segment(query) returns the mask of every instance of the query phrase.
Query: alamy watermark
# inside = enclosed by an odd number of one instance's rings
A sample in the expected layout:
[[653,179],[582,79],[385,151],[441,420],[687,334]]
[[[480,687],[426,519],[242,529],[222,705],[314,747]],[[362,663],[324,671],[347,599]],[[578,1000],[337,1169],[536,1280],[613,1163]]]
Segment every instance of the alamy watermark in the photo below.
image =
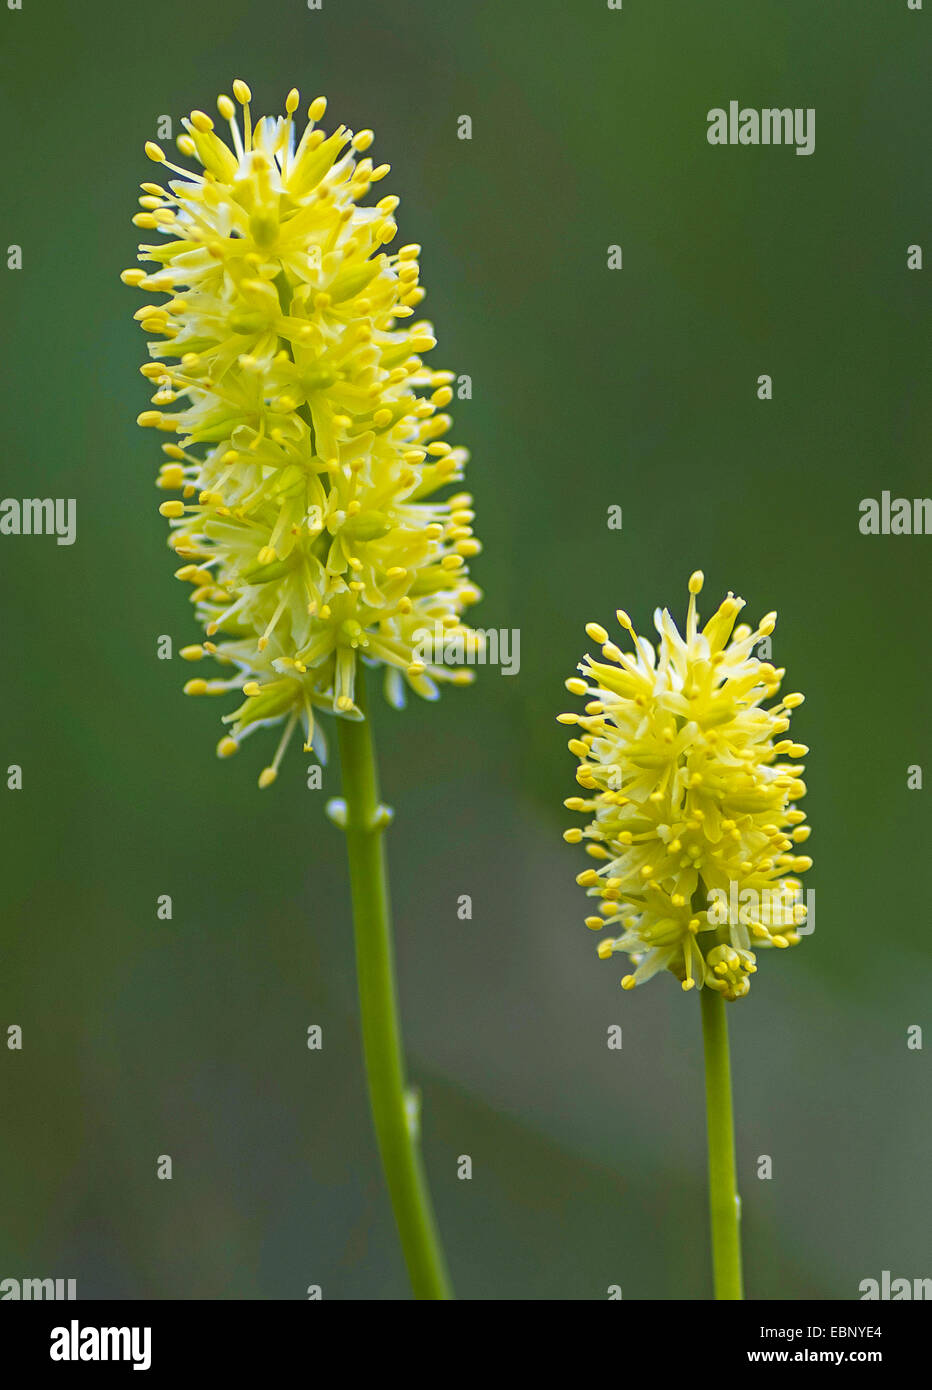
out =
[[731,926],[759,924],[769,931],[780,935],[788,929],[801,936],[812,934],[815,929],[815,889],[805,890],[804,898],[778,885],[760,890],[749,888],[740,889],[735,881],[730,881],[728,890],[713,888],[708,891],[708,919],[710,924]]
[[1,1278],[0,1283],[0,1300],[27,1301],[72,1301],[77,1298],[75,1278]]
[[0,498],[0,535],[56,535],[58,545],[71,546],[76,538],[76,499],[30,498],[24,499]]
[[815,151],[815,108],[764,108],[759,111],[752,108],[740,108],[738,100],[731,100],[727,108],[713,108],[708,111],[707,142],[713,145],[793,145],[797,155],[808,156]]
[[932,534],[932,499],[925,497],[911,499],[893,496],[886,490],[881,493],[880,498],[863,498],[859,504],[859,532],[868,535],[893,535]]
[[99,1362],[122,1361],[132,1362],[133,1370],[148,1370],[151,1366],[151,1328],[134,1326],[110,1327],[81,1326],[77,1319],[73,1319],[68,1326],[57,1326],[50,1331],[50,1360],[69,1362]]
[[448,629],[439,621],[435,621],[433,628],[421,628],[414,633],[413,654],[415,659],[426,666],[435,665],[453,666],[472,665],[485,665],[500,666],[502,675],[516,675],[520,669],[520,629],[474,629],[467,631]]
[[927,1277],[910,1279],[903,1277],[891,1277],[890,1270],[882,1270],[880,1279],[866,1278],[861,1280],[858,1287],[862,1301],[879,1301],[932,1300],[932,1279]]

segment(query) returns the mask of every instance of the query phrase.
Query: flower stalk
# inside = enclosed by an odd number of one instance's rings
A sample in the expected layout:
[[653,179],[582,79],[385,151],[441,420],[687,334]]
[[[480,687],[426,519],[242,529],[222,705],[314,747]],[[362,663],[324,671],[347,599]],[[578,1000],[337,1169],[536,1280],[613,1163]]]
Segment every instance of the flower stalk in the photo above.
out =
[[344,798],[328,808],[332,819],[345,830],[351,883],[361,1022],[369,1098],[379,1150],[414,1296],[422,1300],[445,1300],[452,1296],[420,1153],[417,1094],[407,1089],[396,988],[389,893],[383,835],[393,816],[380,802],[372,723],[366,710],[362,679],[357,679],[357,703],[366,716],[362,721],[337,720]]
[[722,994],[704,988],[700,994],[704,1055],[708,1148],[710,1213],[715,1300],[742,1300],[743,1296],[740,1237],[740,1199],[737,1189],[731,1078],[726,1005]]

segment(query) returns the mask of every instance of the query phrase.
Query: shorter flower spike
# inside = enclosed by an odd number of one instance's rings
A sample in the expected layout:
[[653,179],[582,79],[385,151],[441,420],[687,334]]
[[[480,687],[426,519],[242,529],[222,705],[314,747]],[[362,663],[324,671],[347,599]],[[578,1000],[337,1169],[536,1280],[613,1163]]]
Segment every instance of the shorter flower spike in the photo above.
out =
[[601,649],[599,659],[587,655],[566,684],[571,693],[586,700],[583,714],[561,713],[557,720],[578,730],[568,745],[577,761],[576,781],[586,795],[567,798],[566,807],[588,817],[588,823],[563,832],[568,843],[583,843],[599,865],[577,876],[590,898],[599,899],[598,915],[586,916],[587,927],[615,929],[597,947],[600,959],[627,954],[635,968],[620,981],[629,990],[665,968],[687,989],[709,987],[730,1001],[747,995],[758,949],[797,945],[807,912],[798,875],[812,866],[810,857],[793,852],[809,835],[796,804],[807,792],[796,760],[808,751],[805,745],[785,738],[791,712],[804,698],[795,693],[765,708],[778,693],[785,672],[753,654],[756,644],[775,629],[776,613],[767,614],[756,629],[735,623],[744,603],[730,592],[703,627],[695,604],[704,582],[701,570],[690,576],[685,636],[681,635],[667,609],[654,612],[658,646],[637,635],[626,611],[618,610],[616,619],[635,647],[625,654],[598,623],[587,624],[586,633]]

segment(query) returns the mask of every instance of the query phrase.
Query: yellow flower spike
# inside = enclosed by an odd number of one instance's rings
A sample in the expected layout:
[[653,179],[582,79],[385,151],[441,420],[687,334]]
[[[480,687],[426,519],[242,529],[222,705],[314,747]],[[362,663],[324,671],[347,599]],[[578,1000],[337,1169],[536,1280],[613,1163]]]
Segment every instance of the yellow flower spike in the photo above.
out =
[[804,696],[795,692],[768,708],[784,674],[752,654],[757,640],[773,631],[777,614],[768,612],[756,630],[734,624],[744,602],[729,593],[703,628],[695,607],[705,579],[698,569],[690,576],[687,624],[682,636],[666,609],[654,615],[659,638],[656,649],[636,634],[626,610],[617,609],[617,620],[635,646],[630,654],[615,646],[599,623],[586,624],[586,634],[601,647],[600,658],[587,655],[565,685],[572,694],[590,698],[584,715],[560,714],[557,722],[581,726],[586,736],[572,738],[567,746],[577,759],[576,780],[591,796],[567,798],[564,805],[589,817],[587,826],[563,832],[568,843],[586,842],[586,852],[604,865],[577,876],[608,925],[623,930],[612,947],[629,955],[636,969],[621,982],[628,990],[667,969],[685,988],[710,986],[728,1001],[746,996],[757,963],[749,946],[783,949],[801,940],[797,929],[807,916],[798,875],[812,867],[810,856],[791,852],[809,837],[804,815],[793,803],[806,793],[800,766],[778,761],[808,754],[807,745],[781,737]]
[[[151,342],[143,373],[155,392],[152,408],[138,415],[140,426],[175,435],[178,443],[162,447],[178,465],[159,474],[158,485],[186,498],[161,504],[175,554],[189,562],[196,619],[214,642],[210,655],[239,671],[247,697],[231,716],[221,757],[257,727],[297,720],[322,761],[325,745],[316,712],[361,720],[356,693],[358,662],[381,668],[388,702],[403,706],[407,689],[434,700],[443,684],[466,685],[474,676],[430,644],[434,634],[458,623],[466,652],[474,635],[461,619],[480,594],[468,577],[469,563],[482,547],[472,533],[472,498],[462,491],[444,501],[442,489],[461,480],[468,454],[447,441],[453,375],[425,367],[422,357],[436,344],[431,325],[413,316],[420,295],[419,244],[386,250],[397,234],[395,196],[362,207],[369,186],[389,172],[365,155],[375,139],[372,130],[317,129],[328,105],[322,96],[309,102],[307,129],[295,129],[301,96],[293,87],[284,101],[285,115],[253,119],[249,85],[238,78],[216,101],[219,122],[200,109],[192,110],[175,145],[201,168],[183,170],[152,140],[144,145],[147,157],[174,173],[167,186],[144,184],[145,210],[133,220],[154,234],[139,252],[146,269],[123,271],[123,282],[165,298],[135,315]],[[351,643],[344,639],[348,623],[359,632]]]

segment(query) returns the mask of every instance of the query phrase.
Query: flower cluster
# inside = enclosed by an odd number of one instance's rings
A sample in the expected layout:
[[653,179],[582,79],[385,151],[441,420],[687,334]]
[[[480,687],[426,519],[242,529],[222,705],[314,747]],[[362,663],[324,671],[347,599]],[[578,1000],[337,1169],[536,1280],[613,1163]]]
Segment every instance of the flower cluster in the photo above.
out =
[[169,297],[137,311],[153,359],[140,368],[156,391],[139,423],[173,435],[157,485],[182,495],[159,508],[171,522],[170,541],[208,641],[182,649],[189,661],[209,656],[235,672],[230,679],[190,680],[189,694],[244,694],[216,751],[226,757],[256,726],[284,722],[282,740],[259,785],[270,785],[295,726],[303,726],[306,748],[325,754],[315,710],[361,719],[355,695],[358,658],[384,667],[386,697],[400,706],[407,685],[424,698],[436,698],[439,682],[468,683],[473,672],[420,660],[420,639],[439,624],[466,649],[479,640],[462,622],[463,611],[481,596],[468,577],[468,559],[479,552],[468,493],[438,499],[438,492],[461,479],[468,453],[447,443],[453,374],[426,368],[421,357],[436,344],[429,322],[413,319],[421,298],[417,244],[386,252],[396,235],[396,196],[363,207],[360,202],[390,170],[365,156],[374,134],[338,126],[329,136],[319,127],[327,101],[312,100],[304,132],[294,130],[299,92],[288,93],[284,116],[251,120],[249,88],[238,80],[232,86],[243,116],[228,95],[218,97],[218,113],[230,130],[230,144],[220,138],[209,115],[194,110],[176,144],[202,171],[181,169],[150,141],[148,157],[178,177],[144,185],[135,225],[162,235],[159,244],[141,246],[139,259],[155,268],[125,270],[123,281]]
[[601,646],[601,662],[587,655],[566,688],[587,700],[584,714],[561,714],[561,723],[580,726],[568,747],[579,760],[576,779],[586,795],[567,798],[566,807],[591,817],[586,828],[565,831],[566,841],[583,842],[598,865],[576,879],[600,905],[585,923],[593,929],[615,928],[617,935],[600,940],[598,954],[604,960],[621,951],[636,964],[621,984],[630,989],[666,967],[689,989],[696,984],[714,989],[730,1000],[745,996],[757,964],[753,948],[796,945],[806,914],[799,875],[812,863],[796,849],[810,834],[795,803],[806,794],[799,759],[808,748],[783,737],[802,695],[793,693],[766,709],[763,703],[777,695],[785,672],[753,654],[756,645],[775,630],[776,613],[767,614],[756,630],[735,623],[744,601],[730,593],[701,630],[696,604],[704,576],[692,574],[685,638],[667,611],[656,610],[657,648],[635,633],[629,616],[619,609],[616,619],[633,641],[634,653],[623,653],[599,624],[588,624],[586,633]]

